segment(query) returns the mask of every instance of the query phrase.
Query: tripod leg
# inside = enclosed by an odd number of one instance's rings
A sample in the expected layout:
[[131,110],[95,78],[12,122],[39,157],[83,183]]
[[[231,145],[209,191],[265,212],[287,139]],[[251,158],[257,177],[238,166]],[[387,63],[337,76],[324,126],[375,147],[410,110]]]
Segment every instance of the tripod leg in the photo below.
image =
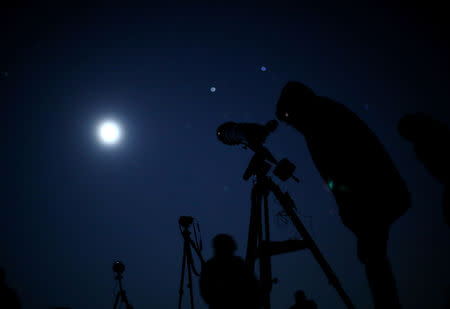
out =
[[294,210],[294,203],[288,193],[283,193],[280,189],[272,180],[268,179],[271,190],[274,194],[289,217],[299,233],[306,242],[310,250],[314,257],[321,267],[328,279],[330,284],[334,287],[343,301],[346,306],[350,309],[354,309],[354,306],[343,288],[334,272],[323,256],[316,244],[313,240],[306,228],[301,221]]
[[119,291],[116,296],[115,301],[113,308],[116,309],[118,304],[121,293]]
[[190,249],[190,247],[188,247],[187,250],[187,258],[188,276],[188,281],[190,294],[191,308],[192,309],[194,309],[193,287],[192,282],[192,272],[193,262],[192,253]]
[[260,232],[261,220],[261,208],[259,195],[258,191],[259,189],[257,185],[255,185],[252,190],[251,195],[251,209],[249,229],[248,236],[246,258],[246,262],[249,266],[252,271],[254,270],[255,261],[257,257],[257,253],[258,237]]
[[[271,259],[271,256],[268,254],[260,256],[260,278],[263,286],[264,298],[264,309],[270,309],[270,294],[272,287]],[[264,206],[264,215],[265,233],[265,237],[264,241],[269,244],[270,240],[269,215],[268,210],[267,195],[265,192],[263,196]],[[261,228],[262,231],[262,225]]]
[[182,300],[183,294],[183,290],[184,280],[186,261],[187,257],[186,252],[186,244],[183,249],[182,268],[181,279],[180,283],[179,296],[178,309],[181,309]]

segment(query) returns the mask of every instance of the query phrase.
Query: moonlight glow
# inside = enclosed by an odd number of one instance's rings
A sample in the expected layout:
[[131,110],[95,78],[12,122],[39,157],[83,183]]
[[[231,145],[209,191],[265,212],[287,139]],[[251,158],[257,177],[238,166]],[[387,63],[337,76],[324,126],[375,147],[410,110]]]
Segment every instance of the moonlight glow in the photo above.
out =
[[113,145],[118,144],[121,138],[121,129],[118,123],[115,122],[110,120],[108,120],[100,123],[97,129],[97,134],[99,139],[103,144],[108,145]]

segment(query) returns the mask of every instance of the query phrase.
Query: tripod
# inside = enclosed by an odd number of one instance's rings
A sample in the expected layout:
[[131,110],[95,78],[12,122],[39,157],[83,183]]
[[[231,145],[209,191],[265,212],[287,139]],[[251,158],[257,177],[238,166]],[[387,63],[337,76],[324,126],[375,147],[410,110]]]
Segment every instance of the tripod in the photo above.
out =
[[184,291],[183,290],[185,271],[186,273],[186,267],[187,265],[188,279],[188,288],[190,293],[190,297],[191,309],[194,309],[194,305],[192,283],[192,271],[196,276],[200,275],[194,266],[192,253],[191,246],[198,256],[203,266],[204,261],[200,251],[202,246],[197,240],[197,233],[194,224],[194,233],[196,241],[195,243],[190,237],[191,232],[189,231],[189,227],[193,222],[193,218],[189,217],[181,216],[179,222],[180,230],[184,240],[183,254],[182,263],[182,269],[179,293],[178,309],[181,309],[182,299]]
[[126,294],[125,290],[123,290],[122,283],[121,281],[123,277],[122,274],[125,269],[125,268],[124,264],[118,261],[114,263],[113,268],[114,271],[117,272],[117,276],[115,278],[119,283],[119,291],[116,296],[114,306],[113,308],[116,309],[120,298],[126,305],[126,309],[133,309],[133,306],[129,304]]
[[[266,175],[270,168],[270,164],[265,161],[266,154],[256,152],[244,174],[244,180],[248,180],[251,176],[255,176],[256,180],[252,189],[251,196],[251,210],[246,258],[247,263],[253,271],[257,257],[260,259],[260,279],[262,284],[264,299],[263,298],[264,309],[270,309],[270,293],[272,286],[278,280],[272,278],[271,267],[271,256],[284,253],[305,249],[309,249],[329,280],[329,282],[337,291],[347,308],[354,309],[352,302],[340,284],[338,279],[301,221],[295,211],[295,205],[292,199],[288,193],[283,193],[277,184],[275,184],[271,178]],[[272,192],[277,199],[295,227],[301,236],[303,240],[290,240],[278,242],[270,241],[270,236],[268,202],[268,196]],[[291,163],[285,159],[279,162],[273,173],[281,179],[286,180],[291,176],[295,166]],[[262,212],[264,212],[264,225],[263,223]]]

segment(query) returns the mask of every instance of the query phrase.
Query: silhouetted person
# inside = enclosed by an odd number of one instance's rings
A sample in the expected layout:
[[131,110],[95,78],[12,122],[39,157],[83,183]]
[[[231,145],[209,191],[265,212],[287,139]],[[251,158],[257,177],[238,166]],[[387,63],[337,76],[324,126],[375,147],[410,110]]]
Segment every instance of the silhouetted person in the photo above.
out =
[[259,284],[253,273],[242,258],[233,255],[236,249],[236,245],[233,239],[228,235],[224,234],[218,234],[213,240],[213,245],[215,252],[215,256],[206,262],[202,269],[200,277],[200,289],[201,295],[211,309],[231,308],[236,309],[244,308],[249,309],[254,309],[262,307],[262,300],[261,289]]
[[418,159],[423,162],[425,167],[436,180],[444,185],[443,208],[443,212],[446,223],[450,226],[450,201],[449,197],[450,175],[450,131],[448,127],[433,118],[429,115],[423,113],[407,114],[399,121],[398,128],[400,135],[413,143],[415,153]]
[[20,309],[21,307],[20,299],[18,297],[15,291],[7,286],[5,280],[5,274],[4,270],[0,267],[0,308],[11,309]]
[[295,304],[288,309],[317,309],[317,305],[313,300],[309,300],[307,299],[303,290],[297,290],[295,294]]
[[387,255],[387,247],[388,235],[391,224],[410,208],[410,195],[404,182],[386,151],[376,136],[359,117],[344,106],[325,97],[316,96],[312,90],[299,82],[288,82],[281,92],[276,111],[277,118],[292,126],[303,134],[313,160],[321,176],[331,190],[335,198],[343,224],[357,236],[358,257],[365,267],[367,277],[376,308],[400,308],[396,286]]

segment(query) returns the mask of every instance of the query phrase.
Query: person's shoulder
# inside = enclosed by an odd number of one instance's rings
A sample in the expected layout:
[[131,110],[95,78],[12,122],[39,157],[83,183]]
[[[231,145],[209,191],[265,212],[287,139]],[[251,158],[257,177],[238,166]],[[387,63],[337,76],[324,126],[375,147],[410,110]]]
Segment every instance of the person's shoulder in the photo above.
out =
[[230,260],[231,263],[237,266],[244,267],[248,266],[247,265],[244,260],[244,259],[240,258],[242,257],[237,256],[233,256]]
[[328,105],[328,107],[333,107],[338,109],[347,110],[348,110],[348,108],[342,104],[328,97],[324,96],[316,96],[315,99],[316,102]]
[[339,102],[328,97],[322,96],[316,96],[316,101],[318,104],[318,109],[321,115],[326,121],[327,123],[334,124],[340,124],[334,129],[344,129],[350,123],[353,129],[355,125],[358,126],[365,125],[357,115],[349,108],[343,104]]
[[214,268],[217,264],[216,260],[214,257],[210,259],[205,262],[202,266],[202,272],[204,272]]

